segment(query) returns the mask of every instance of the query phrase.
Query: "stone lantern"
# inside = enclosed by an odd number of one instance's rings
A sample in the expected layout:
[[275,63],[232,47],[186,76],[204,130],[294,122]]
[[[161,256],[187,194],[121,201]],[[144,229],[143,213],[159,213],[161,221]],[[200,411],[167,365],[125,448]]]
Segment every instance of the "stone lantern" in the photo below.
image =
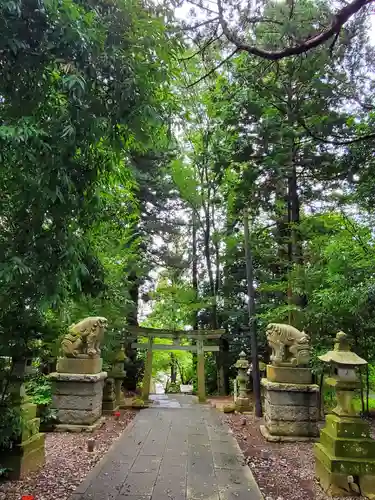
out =
[[354,392],[361,387],[356,370],[359,366],[366,365],[366,361],[351,351],[347,335],[343,332],[339,332],[336,336],[334,349],[319,357],[320,360],[331,365],[334,369],[334,375],[326,380],[326,384],[334,388],[336,392],[337,405],[326,418],[326,426],[320,431],[320,442],[315,444],[316,476],[324,490],[331,496],[353,496],[359,494],[371,499],[375,499],[375,441],[371,439],[368,422],[363,421],[353,407]]
[[238,394],[235,403],[237,411],[241,412],[250,411],[250,403],[247,388],[249,377],[247,373],[249,369],[249,363],[246,358],[246,354],[242,351],[240,354],[235,366],[238,370],[238,374],[236,378],[237,384]]
[[126,374],[126,371],[124,371],[124,363],[127,358],[125,353],[124,348],[121,348],[116,355],[114,361],[112,365],[112,369],[108,376],[114,379],[115,391],[116,399],[116,403],[119,408],[125,408],[125,400],[124,395],[122,391],[122,383],[124,378]]

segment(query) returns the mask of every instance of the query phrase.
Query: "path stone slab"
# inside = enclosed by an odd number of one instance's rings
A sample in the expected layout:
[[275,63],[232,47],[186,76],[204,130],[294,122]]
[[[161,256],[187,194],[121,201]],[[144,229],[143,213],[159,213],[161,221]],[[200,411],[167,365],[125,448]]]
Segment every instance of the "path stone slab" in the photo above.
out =
[[124,495],[120,494],[116,500],[151,500],[151,496],[134,496]]
[[[141,411],[130,426],[111,448],[104,460],[95,467],[69,500],[264,500],[248,467],[243,464],[243,457],[235,439],[216,411],[194,403],[193,407],[176,409],[166,408],[150,408]],[[184,404],[188,405],[188,396],[184,396]]]
[[214,454],[221,453],[230,453],[236,455],[242,456],[242,454],[239,448],[235,439],[234,439],[230,441],[210,441],[210,445],[211,449]]
[[261,499],[258,488],[247,466],[245,466],[237,470],[224,470],[226,469],[216,470],[216,474],[218,481],[218,487],[220,500],[240,500]]
[[239,469],[244,465],[244,461],[242,456],[238,454],[232,453],[213,453],[213,459],[215,468],[230,469]]
[[138,473],[130,472],[127,477],[125,481],[121,490],[121,494],[124,495],[135,496],[133,495],[146,496],[151,496],[153,491],[157,476],[157,472]]
[[136,473],[153,472],[157,472],[159,469],[161,461],[161,457],[151,456],[139,455],[132,466],[131,471]]

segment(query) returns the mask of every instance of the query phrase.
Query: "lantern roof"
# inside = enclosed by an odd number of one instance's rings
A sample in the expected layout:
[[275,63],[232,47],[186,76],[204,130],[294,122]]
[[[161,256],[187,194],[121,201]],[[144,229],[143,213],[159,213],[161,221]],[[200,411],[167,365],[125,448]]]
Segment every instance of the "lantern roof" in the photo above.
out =
[[367,361],[363,359],[355,353],[350,350],[350,346],[347,334],[341,331],[336,334],[335,342],[333,350],[329,351],[325,354],[318,357],[321,361],[336,364],[350,366],[358,366],[367,364]]

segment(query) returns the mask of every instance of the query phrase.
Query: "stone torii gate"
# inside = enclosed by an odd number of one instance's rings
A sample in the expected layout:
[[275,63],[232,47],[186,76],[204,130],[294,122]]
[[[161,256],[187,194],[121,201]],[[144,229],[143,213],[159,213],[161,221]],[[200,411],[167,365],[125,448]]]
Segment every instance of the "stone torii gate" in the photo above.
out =
[[[197,353],[197,364],[198,396],[199,402],[206,402],[205,377],[205,363],[204,352],[218,352],[220,349],[219,345],[205,345],[205,341],[219,339],[225,332],[225,330],[197,330],[179,331],[164,329],[157,329],[133,326],[127,326],[126,329],[130,334],[130,338],[135,339],[139,337],[146,337],[148,342],[142,343],[137,341],[131,344],[131,348],[147,350],[142,389],[142,399],[146,401],[149,397],[150,386],[152,373],[152,367],[153,351],[156,350],[170,351],[183,350]],[[173,344],[154,344],[153,338],[164,338],[173,339]],[[194,345],[181,345],[181,339],[186,339],[197,343]]]

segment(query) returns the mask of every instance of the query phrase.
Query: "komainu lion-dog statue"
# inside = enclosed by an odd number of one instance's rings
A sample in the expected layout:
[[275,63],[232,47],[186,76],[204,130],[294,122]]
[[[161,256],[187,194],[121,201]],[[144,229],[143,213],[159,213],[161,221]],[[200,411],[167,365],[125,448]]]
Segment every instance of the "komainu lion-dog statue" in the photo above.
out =
[[61,345],[62,354],[66,357],[95,357],[100,356],[101,351],[100,348],[101,343],[104,337],[105,330],[108,324],[107,318],[102,317],[88,317],[70,326],[67,333],[62,340]]
[[310,340],[307,334],[290,325],[284,324],[271,323],[267,326],[266,333],[268,343],[272,350],[271,360],[272,364],[282,366],[304,366],[308,365],[310,358]]

